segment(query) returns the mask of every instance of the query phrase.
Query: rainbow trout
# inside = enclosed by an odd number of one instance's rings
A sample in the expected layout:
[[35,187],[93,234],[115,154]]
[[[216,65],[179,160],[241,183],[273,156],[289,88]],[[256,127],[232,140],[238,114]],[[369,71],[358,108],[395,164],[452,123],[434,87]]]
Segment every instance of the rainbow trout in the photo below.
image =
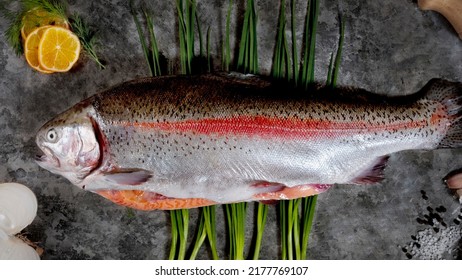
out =
[[315,87],[303,92],[283,84],[254,76],[224,74],[196,76],[173,76],[143,79],[125,83],[95,95],[79,103],[47,123],[38,131],[36,142],[44,154],[36,157],[38,164],[49,171],[64,176],[74,185],[99,194],[119,204],[143,210],[189,208],[216,204],[258,200],[265,201],[303,197],[321,193],[334,184],[366,184],[381,181],[388,154],[404,150],[461,147],[462,84],[440,80],[433,80],[417,93],[399,97],[388,97],[374,94],[358,89],[343,88],[335,89]]

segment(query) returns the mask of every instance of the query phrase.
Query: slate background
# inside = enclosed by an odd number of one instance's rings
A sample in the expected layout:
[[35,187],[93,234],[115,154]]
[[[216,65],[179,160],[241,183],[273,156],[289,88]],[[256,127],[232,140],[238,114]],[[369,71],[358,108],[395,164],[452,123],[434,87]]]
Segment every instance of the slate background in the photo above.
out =
[[[69,11],[78,13],[99,30],[100,45],[99,54],[107,63],[106,70],[101,70],[92,62],[83,57],[75,69],[65,74],[44,75],[32,70],[22,57],[17,57],[7,43],[3,34],[0,40],[0,182],[20,182],[30,187],[38,197],[39,205],[37,219],[25,231],[25,235],[45,249],[42,259],[165,259],[168,255],[170,233],[169,216],[165,211],[144,212],[127,210],[89,192],[82,191],[62,178],[38,167],[33,160],[36,151],[34,136],[39,127],[54,116],[82,99],[117,83],[149,75],[139,43],[135,25],[131,16],[127,1],[106,0],[92,1],[69,0]],[[448,211],[440,213],[446,224],[460,234],[460,227],[454,221],[460,211],[460,205],[445,188],[441,180],[448,172],[462,166],[462,150],[441,150],[437,151],[408,151],[392,155],[386,170],[386,181],[370,186],[337,185],[319,197],[308,254],[310,259],[408,259],[404,251],[412,245],[411,235],[423,233],[447,243],[445,258],[460,258],[459,243],[446,240],[427,225],[419,224],[416,219],[429,213],[428,207],[444,206]],[[420,11],[413,1],[386,0],[382,1],[325,0],[321,2],[318,31],[316,77],[322,82],[325,78],[329,58],[337,43],[339,11],[347,18],[345,41],[339,84],[360,87],[376,92],[398,95],[417,91],[431,78],[438,77],[462,82],[462,42],[447,21],[437,13]],[[176,71],[178,60],[175,1],[146,1],[147,8],[152,12],[160,51],[170,62],[169,67]],[[269,73],[274,44],[279,1],[269,0],[256,0],[259,19],[258,29],[260,65],[262,73]],[[228,1],[198,0],[198,13],[204,30],[211,26],[212,54],[217,70],[221,59],[221,49]],[[270,207],[261,255],[262,259],[277,259],[280,253],[275,207]],[[222,207],[217,207],[217,223],[220,257],[225,258],[224,247],[226,243]],[[232,21],[232,45],[235,45],[236,23],[242,21],[244,1],[234,1]],[[302,37],[306,1],[297,1],[297,36]],[[254,205],[250,204],[247,225],[249,240],[252,235]],[[425,254],[412,253],[414,258],[439,258],[438,253]],[[8,22],[0,18],[0,34],[6,30]],[[191,210],[191,224],[195,226],[198,210]],[[209,258],[207,252],[202,250],[199,258]],[[422,191],[426,194],[427,200],[423,199]],[[195,227],[190,227],[191,237]]]

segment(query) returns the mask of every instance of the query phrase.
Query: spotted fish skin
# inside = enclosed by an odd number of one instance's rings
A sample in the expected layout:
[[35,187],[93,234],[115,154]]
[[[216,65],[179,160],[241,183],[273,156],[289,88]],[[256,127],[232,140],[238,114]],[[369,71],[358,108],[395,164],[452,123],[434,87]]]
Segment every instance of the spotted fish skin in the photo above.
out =
[[[330,185],[348,183],[371,183],[380,180],[387,155],[403,150],[461,146],[460,125],[462,84],[433,79],[418,93],[400,97],[389,97],[372,94],[363,90],[347,88],[334,89],[315,87],[300,92],[285,84],[254,76],[224,75],[174,76],[144,79],[125,83],[95,95],[77,105],[48,123],[38,132],[37,143],[42,147],[45,133],[56,127],[78,126],[82,118],[87,118],[93,130],[87,133],[97,141],[100,155],[92,160],[90,171],[77,179],[66,177],[76,185],[98,193],[118,203],[143,210],[185,208],[242,201],[285,199],[316,194],[326,190]],[[70,171],[61,172],[56,168],[47,168],[43,158],[38,163],[53,172],[66,176]],[[45,153],[51,153],[52,147],[42,148]],[[84,115],[76,121],[68,116]]]

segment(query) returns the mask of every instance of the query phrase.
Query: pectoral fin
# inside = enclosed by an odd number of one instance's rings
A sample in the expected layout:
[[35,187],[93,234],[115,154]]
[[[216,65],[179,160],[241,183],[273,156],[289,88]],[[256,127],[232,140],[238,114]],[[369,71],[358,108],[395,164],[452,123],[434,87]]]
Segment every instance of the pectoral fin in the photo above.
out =
[[116,169],[106,173],[103,173],[104,179],[106,181],[120,185],[129,185],[134,186],[139,185],[148,181],[152,176],[152,172],[142,169]]
[[166,197],[157,193],[137,190],[125,190],[121,191],[107,190],[96,191],[98,194],[108,199],[117,204],[140,210],[150,211],[151,210],[163,210],[186,209],[207,206],[217,204],[216,202],[210,200],[199,198],[188,198],[190,199],[172,198]]

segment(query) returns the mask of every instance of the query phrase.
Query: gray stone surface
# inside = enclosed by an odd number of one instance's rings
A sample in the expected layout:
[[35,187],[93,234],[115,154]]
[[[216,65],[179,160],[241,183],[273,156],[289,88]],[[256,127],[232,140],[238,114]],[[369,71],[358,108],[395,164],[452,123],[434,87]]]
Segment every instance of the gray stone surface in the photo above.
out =
[[[23,57],[16,57],[3,36],[0,42],[0,182],[18,182],[29,186],[37,195],[39,203],[38,216],[32,225],[27,228],[25,234],[45,249],[43,259],[165,259],[168,253],[170,233],[168,213],[163,211],[144,212],[127,210],[91,193],[83,191],[71,185],[64,179],[39,168],[33,160],[36,150],[34,139],[36,131],[43,123],[80,100],[119,82],[149,75],[138,40],[135,26],[129,11],[128,1],[105,0],[95,1],[69,0],[69,11],[79,13],[99,30],[101,56],[107,63],[106,70],[99,70],[93,62],[83,58],[71,73],[47,75],[41,74],[28,67]],[[460,226],[454,221],[460,213],[460,205],[445,188],[441,180],[446,173],[462,166],[462,154],[460,150],[442,150],[438,151],[408,151],[393,155],[386,170],[386,181],[370,186],[336,186],[320,196],[309,246],[309,259],[405,259],[409,257],[420,258],[460,258]],[[323,0],[321,4],[318,34],[316,76],[321,81],[325,79],[328,60],[337,43],[338,29],[337,13],[341,12],[347,19],[343,61],[338,83],[394,95],[415,92],[431,78],[438,77],[462,81],[462,42],[447,21],[440,14],[420,11],[412,1],[385,1]],[[176,19],[174,1],[146,1],[153,15],[159,47],[174,70],[178,61]],[[271,63],[279,1],[257,0],[260,66],[263,73],[268,73]],[[212,56],[218,70],[228,1],[212,1],[198,0],[198,12],[204,29],[211,26]],[[278,232],[275,207],[271,206],[261,255],[262,259],[275,259],[279,257]],[[222,208],[218,207],[218,236],[221,258],[226,257],[223,249],[226,243]],[[235,44],[236,23],[241,21],[244,4],[234,0],[232,27],[232,44]],[[443,218],[433,226],[440,229],[438,234],[431,226],[419,223],[430,210]],[[305,7],[304,1],[298,1],[298,36],[302,36]],[[249,211],[247,225],[249,240],[252,234],[253,211]],[[3,17],[0,21],[1,34],[7,28],[7,22]],[[194,226],[198,211],[191,210],[191,219]],[[207,252],[202,251],[200,258],[208,258]]]

